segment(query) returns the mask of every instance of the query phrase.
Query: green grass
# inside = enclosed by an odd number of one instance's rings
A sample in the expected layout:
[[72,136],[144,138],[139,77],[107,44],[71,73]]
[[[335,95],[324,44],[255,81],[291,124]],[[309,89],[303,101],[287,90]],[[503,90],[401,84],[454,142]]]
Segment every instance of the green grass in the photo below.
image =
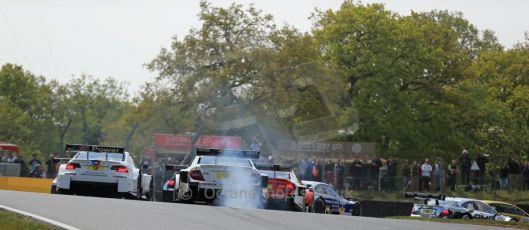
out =
[[0,210],[0,229],[5,230],[58,230],[59,228],[40,222],[30,218],[1,209]]
[[[471,192],[459,191],[451,192],[450,191],[442,194],[449,196],[472,198],[482,200],[495,200],[513,203],[529,203],[529,191],[487,191]],[[400,191],[396,192],[377,192],[369,191],[371,192],[361,191],[349,191],[347,197],[357,198],[358,199],[377,200],[400,201],[404,201],[404,192]],[[436,194],[436,192],[431,192]]]
[[511,222],[505,222],[492,220],[476,219],[467,220],[457,219],[452,219],[430,218],[407,217],[388,217],[386,218],[393,219],[413,220],[420,221],[426,221],[443,223],[464,224],[476,225],[485,226],[502,227],[506,228],[527,229],[529,229],[529,223]]

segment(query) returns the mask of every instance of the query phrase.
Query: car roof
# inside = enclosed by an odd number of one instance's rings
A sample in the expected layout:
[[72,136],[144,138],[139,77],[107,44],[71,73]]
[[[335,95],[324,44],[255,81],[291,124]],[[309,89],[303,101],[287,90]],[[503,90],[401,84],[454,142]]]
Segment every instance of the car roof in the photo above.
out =
[[509,205],[516,206],[516,205],[509,203],[500,201],[488,200],[482,200],[482,202],[489,204],[494,203],[501,204],[505,204]]

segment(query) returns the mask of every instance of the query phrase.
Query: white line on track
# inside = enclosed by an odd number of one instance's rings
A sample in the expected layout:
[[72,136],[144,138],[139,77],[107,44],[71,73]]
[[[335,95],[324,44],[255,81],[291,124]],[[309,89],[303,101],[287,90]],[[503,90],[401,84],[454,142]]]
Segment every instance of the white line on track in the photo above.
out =
[[20,210],[6,206],[0,204],[0,209],[2,209],[20,214],[21,215],[25,216],[44,222],[59,228],[67,230],[81,230],[79,229],[74,227],[57,221],[53,220],[34,214]]

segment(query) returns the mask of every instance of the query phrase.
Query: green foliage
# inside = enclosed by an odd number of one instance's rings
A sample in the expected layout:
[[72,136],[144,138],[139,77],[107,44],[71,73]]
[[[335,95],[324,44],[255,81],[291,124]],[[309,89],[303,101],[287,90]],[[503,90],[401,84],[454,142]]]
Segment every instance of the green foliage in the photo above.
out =
[[[402,158],[419,158],[443,156],[446,160],[457,157],[462,149],[469,149],[471,153],[488,152],[501,161],[511,154],[526,159],[529,148],[529,36],[513,48],[505,49],[490,30],[480,31],[458,12],[434,11],[403,16],[388,10],[381,4],[365,4],[345,1],[338,10],[317,10],[312,17],[314,24],[312,33],[303,33],[290,26],[277,27],[272,17],[251,5],[247,7],[236,4],[223,8],[201,0],[198,17],[202,24],[181,39],[174,38],[170,47],[162,49],[156,58],[146,64],[146,68],[158,75],[156,81],[147,83],[135,98],[130,99],[123,84],[110,78],[102,81],[84,75],[64,84],[37,77],[15,65],[5,63],[0,72],[0,139],[21,145],[26,152],[45,154],[60,151],[64,143],[79,143],[125,145],[135,154],[150,144],[154,132],[183,133],[203,128],[206,134],[240,135],[248,141],[258,132],[267,131],[264,147],[273,152],[277,140],[285,138],[301,139],[305,134],[338,128],[352,131],[343,136],[330,136],[324,140],[371,142],[377,143],[377,152],[383,155],[396,155]],[[251,127],[243,125],[226,128],[226,121],[235,120],[242,117],[254,117],[257,124]],[[502,128],[503,132],[491,133],[489,128]]]

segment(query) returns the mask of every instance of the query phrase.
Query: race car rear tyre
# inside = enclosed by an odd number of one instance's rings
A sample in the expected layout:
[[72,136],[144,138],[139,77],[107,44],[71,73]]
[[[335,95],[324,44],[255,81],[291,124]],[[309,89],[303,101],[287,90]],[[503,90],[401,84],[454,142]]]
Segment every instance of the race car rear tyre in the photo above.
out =
[[467,214],[463,214],[461,218],[462,219],[472,219],[472,216],[470,214],[466,213]]
[[326,209],[326,205],[324,200],[320,199],[318,199],[315,204],[314,211],[316,213],[325,213]]
[[57,190],[59,194],[68,195],[73,195],[73,191],[72,191],[68,189],[57,189]]
[[353,204],[352,212],[352,216],[362,216],[361,208],[359,204],[355,204],[354,206]]

